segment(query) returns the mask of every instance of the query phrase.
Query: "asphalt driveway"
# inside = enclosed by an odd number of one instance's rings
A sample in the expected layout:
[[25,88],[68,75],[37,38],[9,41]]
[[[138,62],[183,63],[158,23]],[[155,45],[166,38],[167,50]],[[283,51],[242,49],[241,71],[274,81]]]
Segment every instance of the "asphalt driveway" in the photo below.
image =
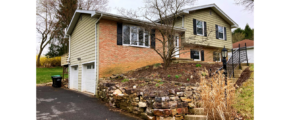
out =
[[104,105],[105,104],[96,98],[90,97],[80,93],[73,91],[60,88],[55,88],[48,86],[41,86],[37,87],[37,110],[36,114],[38,120],[134,120],[136,119],[119,113],[117,112],[110,111],[108,107]]

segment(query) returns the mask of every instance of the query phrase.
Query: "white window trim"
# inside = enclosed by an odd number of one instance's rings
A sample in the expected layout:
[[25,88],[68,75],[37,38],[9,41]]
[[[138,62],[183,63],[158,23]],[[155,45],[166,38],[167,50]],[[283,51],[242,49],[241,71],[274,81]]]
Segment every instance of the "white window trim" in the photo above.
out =
[[201,61],[201,51],[199,50],[193,50],[195,51],[199,51],[199,59],[194,59],[194,61]]
[[223,39],[220,38],[219,35],[219,30],[218,33],[218,39],[222,40],[225,40],[225,36],[224,27],[222,26],[217,25],[219,26],[217,27],[222,27],[223,33]]
[[[196,20],[196,34],[200,36],[204,36],[204,21],[198,20]],[[198,34],[197,32],[197,27],[198,29],[197,24],[198,21],[202,22],[202,24],[203,34]]]
[[[145,46],[145,31],[144,27],[143,30],[144,31],[143,34],[143,43],[144,45],[142,46],[139,45],[139,28],[140,28],[142,27],[132,25],[124,24],[123,23],[122,30],[122,45],[125,46],[141,47],[146,48],[150,48],[150,42],[151,44],[150,40],[151,41],[150,33],[148,30],[148,36],[149,34],[148,39],[148,46]],[[130,44],[124,44],[124,37],[123,39],[124,34],[123,27],[124,25],[129,26],[130,26],[130,31],[129,29],[130,33],[129,37],[130,41]],[[137,42],[138,40],[137,45],[132,45],[131,40],[131,28],[132,26],[137,27]]]

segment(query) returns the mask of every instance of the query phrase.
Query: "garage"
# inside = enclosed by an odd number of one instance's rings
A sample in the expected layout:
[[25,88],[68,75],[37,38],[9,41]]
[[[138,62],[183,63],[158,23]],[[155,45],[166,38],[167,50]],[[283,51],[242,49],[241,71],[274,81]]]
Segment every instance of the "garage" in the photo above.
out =
[[96,73],[94,63],[86,63],[88,64],[83,64],[82,69],[82,90],[83,92],[87,92],[95,94],[95,90],[96,78]]
[[69,81],[70,84],[70,88],[73,89],[78,89],[78,67],[76,64],[75,66],[71,66],[70,73],[70,80],[69,78],[70,82]]

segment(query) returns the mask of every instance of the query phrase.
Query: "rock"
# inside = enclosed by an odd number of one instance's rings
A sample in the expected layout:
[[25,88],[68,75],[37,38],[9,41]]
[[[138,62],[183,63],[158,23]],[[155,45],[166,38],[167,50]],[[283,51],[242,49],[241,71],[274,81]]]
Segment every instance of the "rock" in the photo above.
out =
[[146,107],[148,105],[144,102],[139,102],[138,105],[140,107]]
[[185,91],[184,93],[184,97],[185,96],[187,97],[192,96],[193,92],[192,94],[192,91]]
[[168,93],[169,91],[169,95],[175,95],[175,91],[173,90],[169,90]]
[[165,109],[169,109],[170,107],[168,102],[162,102],[161,105],[162,103],[162,108]]
[[204,108],[194,108],[193,110],[195,115],[204,115]]
[[190,108],[194,108],[196,106],[192,103],[188,103],[188,105]]
[[172,113],[171,109],[163,109],[163,114],[166,116],[170,116]]
[[184,96],[184,92],[177,92],[177,96],[182,97]]
[[154,109],[153,112],[154,115],[159,116],[164,116],[163,111],[162,109]]
[[154,116],[147,115],[147,120],[156,120],[156,117]]
[[172,108],[176,108],[177,106],[177,101],[169,101],[169,106],[172,110]]
[[181,115],[185,113],[184,110],[185,112],[184,108],[177,108],[176,110],[178,115]]
[[116,95],[122,94],[122,92],[118,89],[114,91],[113,94]]

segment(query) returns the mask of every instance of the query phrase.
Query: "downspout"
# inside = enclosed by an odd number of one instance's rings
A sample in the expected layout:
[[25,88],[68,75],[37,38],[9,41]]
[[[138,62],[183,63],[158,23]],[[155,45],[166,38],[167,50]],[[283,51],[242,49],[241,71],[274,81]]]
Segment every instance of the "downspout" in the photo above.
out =
[[98,80],[99,74],[98,75],[99,71],[99,70],[97,66],[97,59],[98,61],[100,60],[96,58],[98,58],[99,54],[97,54],[98,50],[96,49],[100,47],[98,47],[99,45],[99,44],[97,40],[97,36],[98,38],[97,33],[97,24],[102,17],[103,16],[102,12],[101,15],[97,21],[96,20],[95,27],[95,65],[94,63],[95,67],[95,72],[97,75],[96,74],[95,79],[96,77],[95,82],[96,80],[95,85],[96,83],[95,88],[95,96],[97,93]]

